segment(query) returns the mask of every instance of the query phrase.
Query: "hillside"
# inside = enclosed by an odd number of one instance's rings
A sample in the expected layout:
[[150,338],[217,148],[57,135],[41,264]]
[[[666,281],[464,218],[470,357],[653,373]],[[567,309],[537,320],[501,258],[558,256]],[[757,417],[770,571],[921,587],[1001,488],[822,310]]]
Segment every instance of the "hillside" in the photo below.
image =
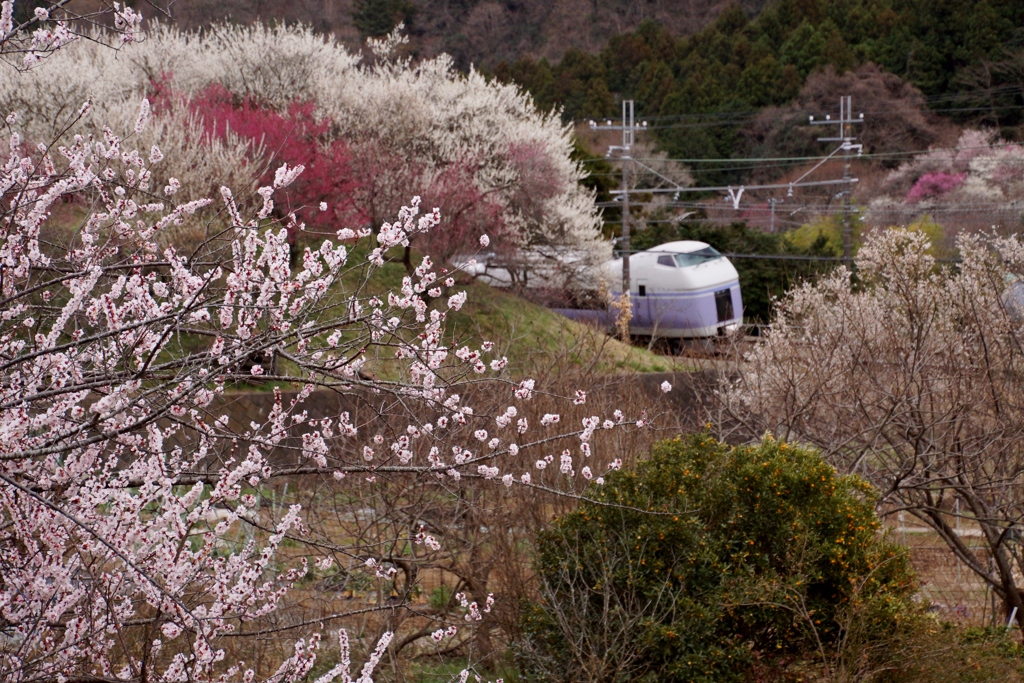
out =
[[[360,46],[367,35],[380,35],[390,30],[398,21],[404,21],[410,30],[412,53],[426,58],[444,52],[451,54],[462,69],[474,64],[490,68],[502,61],[513,61],[523,57],[559,59],[570,49],[594,52],[601,50],[613,36],[633,30],[646,20],[655,22],[675,36],[687,36],[704,28],[730,4],[727,0],[647,0],[638,3],[627,0],[453,0],[265,0],[192,0],[172,6],[173,19],[183,28],[201,28],[220,21],[248,23],[258,19],[308,23],[321,32],[331,33],[351,48]],[[748,14],[757,14],[767,0],[742,0],[741,5]]]
[[[870,146],[886,152],[920,150],[939,140],[936,117],[957,123],[996,126],[1005,139],[1022,137],[1024,4],[1010,0],[986,0],[974,3],[937,3],[920,0],[852,0],[843,3],[820,0],[775,0],[756,15],[739,5],[730,5],[709,27],[687,37],[656,21],[644,22],[637,30],[615,36],[598,52],[573,51],[557,62],[527,58],[498,65],[494,71],[499,78],[524,85],[541,107],[561,108],[567,121],[615,116],[619,99],[635,99],[638,116],[647,119],[659,147],[673,158],[688,159],[789,156],[821,153],[814,141],[819,131],[802,130],[809,114],[836,114],[840,94],[855,94],[854,108],[869,117]],[[741,173],[722,173],[714,166],[696,166],[697,184],[733,183]]]

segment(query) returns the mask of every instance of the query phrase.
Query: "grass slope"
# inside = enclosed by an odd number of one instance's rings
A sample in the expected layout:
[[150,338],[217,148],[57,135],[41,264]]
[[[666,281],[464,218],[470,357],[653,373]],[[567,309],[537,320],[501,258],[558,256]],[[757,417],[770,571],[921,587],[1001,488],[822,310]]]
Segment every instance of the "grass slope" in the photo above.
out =
[[[467,291],[467,301],[460,311],[449,311],[445,326],[445,340],[452,349],[467,345],[477,349],[483,341],[492,341],[496,347],[496,357],[507,356],[509,360],[508,373],[514,377],[531,375],[557,364],[589,365],[599,374],[625,372],[662,372],[688,369],[678,359],[662,356],[614,339],[594,327],[573,321],[506,291],[462,276],[448,294]],[[390,290],[398,292],[406,271],[397,259],[387,263],[372,275],[366,291],[381,295]],[[369,362],[369,367],[384,376],[389,374],[384,363]],[[445,308],[446,297],[440,297],[431,307]],[[351,262],[358,261],[360,255],[358,251],[352,254]],[[415,254],[413,262],[418,263],[422,257]],[[393,259],[400,252],[396,250],[391,255]]]
[[465,343],[478,343],[483,340],[493,341],[502,354],[509,358],[511,370],[514,374],[552,363],[594,364],[596,371],[609,373],[625,371],[660,372],[681,369],[679,361],[618,341],[591,326],[572,321],[543,307],[506,292],[481,283],[472,283],[465,287],[469,297],[462,310],[449,316],[448,335]]

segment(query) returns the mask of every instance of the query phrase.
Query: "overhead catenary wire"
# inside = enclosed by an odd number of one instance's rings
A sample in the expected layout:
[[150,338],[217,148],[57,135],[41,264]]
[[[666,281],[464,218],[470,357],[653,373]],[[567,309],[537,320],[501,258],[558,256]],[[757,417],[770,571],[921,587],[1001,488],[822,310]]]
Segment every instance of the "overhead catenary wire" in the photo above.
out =
[[[809,156],[808,157],[772,158],[765,158],[763,163],[757,158],[714,159],[642,158],[636,161],[651,163],[717,164],[733,162],[740,165],[712,168],[701,168],[687,165],[686,172],[692,176],[711,173],[755,171],[800,167],[811,161],[822,161],[822,156]],[[978,150],[1017,148],[1024,149],[1024,144],[1011,143],[997,143],[987,146],[941,147],[903,152],[863,153],[857,159],[876,159],[910,157],[945,152],[957,153]],[[596,171],[587,173],[590,178],[617,178],[621,175],[615,171]],[[1000,158],[1000,164],[1024,165],[1024,154],[1017,158]],[[597,158],[588,158],[587,160],[596,162]],[[703,186],[696,185],[691,187],[700,188]]]
[[[785,189],[791,198],[795,188],[845,185],[845,190],[835,196],[843,198],[842,206],[834,206],[831,202],[802,205],[789,212],[791,217],[798,211],[807,210],[826,215],[844,214],[844,253],[850,255],[851,220],[863,221],[872,217],[876,223],[882,216],[894,216],[899,221],[919,218],[925,215],[952,215],[972,213],[984,220],[989,215],[997,222],[1004,220],[1007,212],[1020,214],[1023,209],[1014,202],[998,202],[942,204],[926,201],[916,205],[881,205],[853,208],[849,202],[851,186],[858,181],[850,176],[851,149],[857,148],[858,156],[870,159],[909,158],[923,154],[940,155],[945,153],[956,155],[973,151],[1020,148],[1017,143],[1009,142],[967,146],[932,147],[925,150],[864,153],[861,145],[854,145],[847,123],[860,123],[865,119],[862,112],[855,120],[849,97],[843,97],[840,120],[811,120],[811,125],[841,124],[840,138],[826,138],[819,141],[840,141],[840,145],[824,156],[806,156],[747,158],[739,157],[706,159],[646,158],[629,155],[627,159],[610,159],[637,165],[668,183],[670,187],[635,188],[610,191],[616,201],[598,203],[600,208],[616,208],[622,206],[619,200],[631,196],[674,194],[673,202],[648,202],[658,208],[687,208],[704,209],[712,212],[711,221],[728,217],[704,202],[679,202],[681,194],[728,192],[727,201],[731,200],[738,219],[748,218],[761,212],[770,213],[775,224],[775,207],[769,196],[760,207],[756,201],[761,193],[776,194],[771,191]],[[691,173],[721,172],[725,170],[751,171],[815,163],[795,180],[762,184],[706,185],[682,186],[645,162],[653,164],[671,162],[723,167],[687,169]],[[844,177],[840,180],[807,181],[807,176],[831,162],[844,161]],[[685,221],[686,215],[662,219],[641,219],[645,224],[694,222],[701,219]],[[780,218],[778,222],[783,225],[799,225],[803,223]],[[746,203],[741,207],[741,199],[746,191]],[[622,224],[617,221],[604,221],[609,225]],[[613,176],[617,174],[610,172],[599,175]],[[633,200],[640,207],[646,203]],[[836,158],[840,152],[845,152],[844,157]]]
[[835,180],[809,181],[796,181],[788,183],[774,183],[759,185],[738,185],[708,187],[700,186],[696,187],[650,188],[627,190],[613,190],[609,193],[613,195],[638,194],[645,194],[650,193],[654,194],[692,192],[720,192],[741,189],[748,191],[754,191],[768,189],[784,189],[802,187],[811,187],[844,184],[848,182],[857,182],[857,178],[849,181],[842,179]]
[[[726,126],[746,122],[762,113],[764,109],[745,109],[653,115],[645,117],[649,124],[648,130],[694,127],[703,127]],[[969,92],[953,93],[923,98],[926,104],[947,101],[952,102],[989,97],[995,95],[1024,94],[1024,86],[1006,86],[1001,88],[981,89]],[[960,107],[928,107],[927,111],[931,113],[958,113],[1024,109],[1024,104],[991,104]],[[868,107],[861,110],[867,115],[887,113],[888,110]],[[783,109],[783,113],[801,115],[811,113],[810,110],[796,109]],[[577,125],[587,123],[587,118],[575,118],[570,122]],[[661,122],[680,122],[670,125],[659,125]]]
[[[708,163],[727,163],[748,162],[756,165],[762,162],[802,162],[817,161],[823,159],[821,155],[813,156],[767,157],[703,158],[663,158],[653,157],[636,159],[645,162]],[[912,150],[896,152],[863,152],[859,158],[888,158],[906,156],[916,156],[929,153],[947,151],[962,151],[983,150],[1007,147],[1024,147],[1024,143],[1011,142],[959,147],[933,147],[921,150]],[[586,157],[580,161],[618,161],[618,158],[608,158],[603,157]],[[1024,158],[1018,161],[1024,162]]]
[[[720,255],[729,258],[759,260],[799,261],[840,262],[856,262],[856,257],[818,255],[784,254],[759,254],[728,252],[720,252]],[[627,253],[634,255],[643,253],[652,254],[674,254],[679,252],[651,249],[649,250],[631,250],[627,251],[617,250],[621,254]],[[963,260],[957,258],[934,258],[935,262],[942,263],[959,263]]]
[[[924,200],[915,204],[886,204],[878,203],[860,207],[863,212],[897,212],[942,210],[953,209],[970,211],[985,210],[1013,210],[1024,211],[1024,198],[1001,201],[943,202]],[[662,208],[686,208],[705,209],[710,208],[708,204],[697,200],[689,201],[680,200],[661,202],[652,200],[648,201],[633,199],[630,203],[635,206]],[[797,210],[821,209],[826,210],[834,205],[830,203],[821,203],[808,201],[789,204],[793,209],[786,209],[785,213],[792,213]],[[765,197],[759,201],[745,204],[743,210],[770,210],[770,197]],[[619,201],[596,202],[596,206],[603,208],[614,208],[619,206]],[[642,195],[643,191],[635,193]]]

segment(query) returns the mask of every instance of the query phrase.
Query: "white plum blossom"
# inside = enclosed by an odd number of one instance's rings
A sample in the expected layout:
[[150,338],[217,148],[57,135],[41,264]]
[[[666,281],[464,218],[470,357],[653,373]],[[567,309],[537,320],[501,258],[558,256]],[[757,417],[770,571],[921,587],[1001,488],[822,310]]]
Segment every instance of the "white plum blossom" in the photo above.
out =
[[459,292],[459,293],[448,298],[448,306],[453,310],[457,311],[461,309],[464,304],[466,300],[466,292]]
[[526,379],[521,382],[515,393],[516,397],[524,400],[528,400],[532,397],[535,385],[535,381],[531,379]]

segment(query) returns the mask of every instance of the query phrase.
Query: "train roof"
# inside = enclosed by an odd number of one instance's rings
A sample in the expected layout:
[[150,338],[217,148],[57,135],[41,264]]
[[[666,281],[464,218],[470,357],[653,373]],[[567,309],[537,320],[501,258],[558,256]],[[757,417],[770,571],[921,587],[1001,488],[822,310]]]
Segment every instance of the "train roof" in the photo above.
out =
[[682,241],[675,241],[661,244],[646,250],[650,252],[687,253],[694,252],[711,246],[705,242],[690,240],[684,240]]

